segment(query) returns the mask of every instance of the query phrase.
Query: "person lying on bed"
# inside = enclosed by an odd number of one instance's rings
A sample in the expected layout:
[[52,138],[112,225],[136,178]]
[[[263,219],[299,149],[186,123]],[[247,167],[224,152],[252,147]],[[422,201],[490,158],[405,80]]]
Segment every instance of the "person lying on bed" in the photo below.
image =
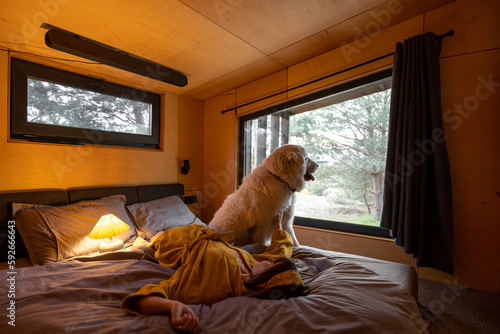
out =
[[278,299],[299,296],[305,293],[305,288],[295,265],[289,258],[292,254],[293,242],[289,233],[281,229],[282,214],[275,217],[275,229],[273,233],[271,245],[261,254],[251,254],[242,249],[229,244],[234,232],[218,233],[201,225],[189,225],[176,227],[163,232],[154,242],[152,246],[156,249],[155,256],[160,264],[177,270],[172,277],[157,284],[148,284],[135,293],[125,297],[121,304],[122,309],[132,314],[140,315],[171,314],[171,322],[175,329],[186,332],[196,332],[199,320],[187,304],[204,304],[209,305],[230,297],[246,295],[259,298]]

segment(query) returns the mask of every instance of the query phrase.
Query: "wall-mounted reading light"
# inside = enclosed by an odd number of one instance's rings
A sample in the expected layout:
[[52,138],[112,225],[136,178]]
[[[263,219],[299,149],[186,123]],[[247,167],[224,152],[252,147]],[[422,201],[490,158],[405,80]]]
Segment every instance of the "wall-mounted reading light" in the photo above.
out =
[[184,160],[183,163],[183,167],[181,169],[181,173],[185,175],[189,173],[190,167],[189,160]]
[[54,49],[81,57],[114,67],[161,81],[180,87],[186,86],[188,82],[187,76],[182,73],[175,70],[124,51],[73,33],[53,26],[44,22],[41,27],[49,30],[45,35],[45,41],[46,45]]

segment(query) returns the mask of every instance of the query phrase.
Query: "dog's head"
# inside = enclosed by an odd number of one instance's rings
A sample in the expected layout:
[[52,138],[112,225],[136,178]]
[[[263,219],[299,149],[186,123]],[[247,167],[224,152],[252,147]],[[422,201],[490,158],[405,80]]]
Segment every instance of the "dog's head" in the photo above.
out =
[[317,170],[319,164],[308,158],[307,154],[304,148],[298,145],[287,144],[277,148],[263,161],[263,165],[272,173],[288,184],[290,188],[296,191],[301,191],[305,186],[305,181],[314,181],[313,173]]

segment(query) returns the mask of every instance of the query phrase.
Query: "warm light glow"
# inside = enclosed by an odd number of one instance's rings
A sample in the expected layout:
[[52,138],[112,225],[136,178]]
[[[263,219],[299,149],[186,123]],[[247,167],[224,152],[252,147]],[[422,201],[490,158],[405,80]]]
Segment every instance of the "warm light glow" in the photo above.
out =
[[107,238],[111,238],[116,235],[118,235],[128,230],[130,227],[119,218],[112,214],[108,214],[101,217],[95,226],[89,234],[89,238],[96,239]]

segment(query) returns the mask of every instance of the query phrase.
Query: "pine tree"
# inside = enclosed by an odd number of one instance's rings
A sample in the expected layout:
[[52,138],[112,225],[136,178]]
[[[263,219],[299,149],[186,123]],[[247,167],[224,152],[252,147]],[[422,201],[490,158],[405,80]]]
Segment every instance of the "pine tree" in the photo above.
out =
[[28,122],[97,130],[137,134],[150,134],[150,107],[147,103],[67,86],[29,78],[28,87]]
[[317,179],[322,181],[309,185],[318,195],[324,195],[331,188],[339,188],[346,198],[364,203],[370,214],[371,208],[375,208],[374,215],[378,221],[381,216],[383,183],[387,144],[388,118],[390,98],[390,89],[380,92],[360,97],[292,116],[290,120],[290,133],[291,141],[304,146],[309,155],[322,163]]

